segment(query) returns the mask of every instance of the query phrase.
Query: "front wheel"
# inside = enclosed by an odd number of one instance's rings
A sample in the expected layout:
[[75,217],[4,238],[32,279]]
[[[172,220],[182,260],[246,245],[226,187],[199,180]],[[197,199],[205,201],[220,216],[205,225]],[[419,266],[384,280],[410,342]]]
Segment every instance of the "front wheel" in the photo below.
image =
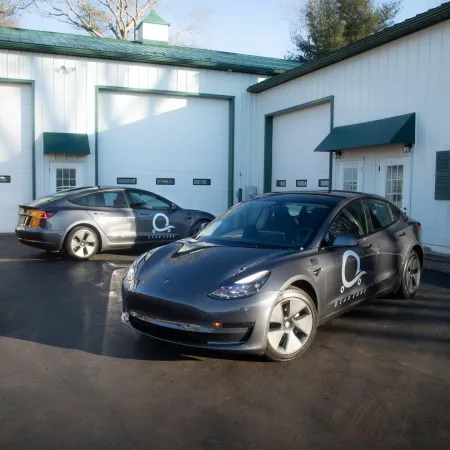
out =
[[96,233],[91,228],[83,226],[79,226],[74,228],[69,234],[65,243],[65,250],[69,257],[76,260],[87,260],[97,253],[99,246],[99,240]]
[[314,303],[310,296],[304,291],[291,285],[287,290],[283,292],[271,313],[267,338],[267,343],[265,357],[272,361],[286,361],[294,359],[306,351],[310,345],[315,335],[317,327],[317,311]]
[[409,299],[413,298],[416,294],[420,284],[421,274],[421,264],[420,259],[418,254],[415,250],[411,250],[406,260],[403,271],[402,276],[401,284],[396,294],[397,297],[403,299]]

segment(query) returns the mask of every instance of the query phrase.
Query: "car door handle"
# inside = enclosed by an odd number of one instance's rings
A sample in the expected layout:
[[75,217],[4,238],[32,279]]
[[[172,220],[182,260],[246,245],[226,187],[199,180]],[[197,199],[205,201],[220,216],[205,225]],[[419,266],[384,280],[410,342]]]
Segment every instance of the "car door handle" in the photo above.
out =
[[105,215],[105,213],[101,212],[94,212],[94,215]]
[[372,248],[373,245],[371,244],[369,244],[363,247],[364,249],[368,249]]
[[399,233],[398,237],[402,237],[406,235],[406,232],[404,232],[400,234]]
[[142,216],[148,216],[151,214],[149,213],[143,213],[143,212],[139,214]]

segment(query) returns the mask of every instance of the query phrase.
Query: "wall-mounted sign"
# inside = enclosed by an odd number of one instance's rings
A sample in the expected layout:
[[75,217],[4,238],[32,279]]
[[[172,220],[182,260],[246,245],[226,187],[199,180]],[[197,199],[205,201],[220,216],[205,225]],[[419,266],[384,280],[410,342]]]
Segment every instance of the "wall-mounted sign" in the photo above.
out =
[[276,187],[286,187],[286,180],[277,180],[276,183]]
[[175,185],[175,179],[173,178],[157,178],[156,180],[156,184],[159,185]]
[[296,187],[307,187],[307,180],[296,180]]
[[118,177],[117,180],[117,184],[123,184],[136,185],[137,183],[137,178]]
[[319,187],[329,187],[329,179],[319,179],[318,184]]
[[11,176],[7,175],[0,175],[0,183],[11,183]]
[[193,179],[193,185],[211,185],[211,179]]

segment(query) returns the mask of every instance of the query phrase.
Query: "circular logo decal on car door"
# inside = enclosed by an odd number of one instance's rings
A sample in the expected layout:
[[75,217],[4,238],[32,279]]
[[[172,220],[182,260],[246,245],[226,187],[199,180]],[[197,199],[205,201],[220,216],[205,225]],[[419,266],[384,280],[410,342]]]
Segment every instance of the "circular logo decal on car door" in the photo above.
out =
[[[175,227],[169,224],[169,219],[165,214],[161,213],[158,213],[154,216],[153,221],[153,228],[152,233],[169,231]],[[164,227],[160,228],[157,226],[156,222],[158,218],[161,218],[165,219],[165,223]]]
[[[343,285],[341,288],[340,293],[344,293],[345,288],[349,288],[353,286],[357,283],[359,286],[361,283],[361,278],[366,272],[360,270],[360,259],[359,255],[355,252],[351,250],[346,250],[343,256],[342,267],[342,281]],[[351,281],[347,281],[345,272],[347,261],[350,256],[355,257],[357,265],[355,277]]]

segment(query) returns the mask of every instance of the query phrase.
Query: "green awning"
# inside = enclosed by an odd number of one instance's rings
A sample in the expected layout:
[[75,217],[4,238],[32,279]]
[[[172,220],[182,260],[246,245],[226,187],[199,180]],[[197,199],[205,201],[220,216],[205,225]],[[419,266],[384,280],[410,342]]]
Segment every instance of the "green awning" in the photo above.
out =
[[326,152],[392,144],[415,144],[415,113],[404,115],[368,122],[334,128],[330,133],[319,145],[315,150],[317,152]]
[[88,134],[63,133],[45,132],[43,133],[44,149],[44,154],[59,154],[82,155],[89,155],[90,153]]

